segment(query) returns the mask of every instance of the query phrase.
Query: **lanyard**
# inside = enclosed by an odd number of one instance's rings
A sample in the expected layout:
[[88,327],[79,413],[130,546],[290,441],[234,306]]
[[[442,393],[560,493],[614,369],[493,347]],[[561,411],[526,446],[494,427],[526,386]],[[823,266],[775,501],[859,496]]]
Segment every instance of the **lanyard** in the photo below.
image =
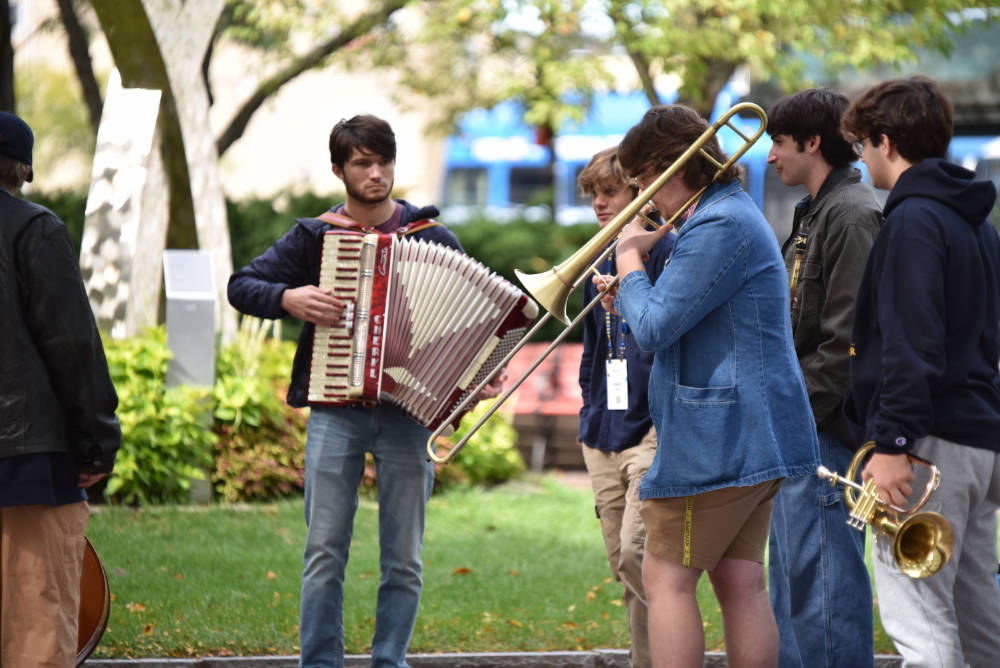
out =
[[796,303],[797,297],[797,290],[800,274],[801,264],[807,245],[807,236],[804,234],[798,234],[795,239],[795,250],[792,271],[790,281],[790,302],[793,307]]
[[[618,316],[612,315],[609,311],[605,311],[605,327],[607,342],[607,359],[624,359],[626,347],[626,335],[628,331],[628,326],[626,322]],[[615,270],[614,266],[613,251],[606,261],[604,274],[612,274]],[[613,333],[618,331],[618,342],[617,351],[615,350]]]

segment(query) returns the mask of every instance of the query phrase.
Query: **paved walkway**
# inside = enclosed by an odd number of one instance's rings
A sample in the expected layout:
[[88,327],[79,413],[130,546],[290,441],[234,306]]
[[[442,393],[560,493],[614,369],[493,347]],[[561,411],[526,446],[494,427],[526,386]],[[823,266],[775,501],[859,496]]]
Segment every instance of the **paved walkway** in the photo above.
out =
[[[627,654],[626,650],[593,650],[595,651],[483,653],[475,654],[420,654],[408,656],[408,662],[414,668],[628,668]],[[88,660],[84,668],[297,668],[297,656],[268,656],[264,657],[214,657],[195,659]],[[902,662],[898,656],[876,655],[874,668],[899,668]],[[370,665],[370,657],[366,655],[350,655],[345,658],[345,668],[365,668]],[[703,668],[726,668],[724,653],[708,652]]]

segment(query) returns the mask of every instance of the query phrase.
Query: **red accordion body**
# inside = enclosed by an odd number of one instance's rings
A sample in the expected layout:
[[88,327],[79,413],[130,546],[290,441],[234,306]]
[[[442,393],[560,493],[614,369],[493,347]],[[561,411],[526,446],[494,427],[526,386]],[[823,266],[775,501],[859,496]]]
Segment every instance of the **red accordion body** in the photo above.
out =
[[510,283],[464,253],[438,244],[392,235],[362,235],[332,231],[325,234],[319,285],[348,303],[343,319],[335,327],[315,327],[309,386],[310,404],[342,404],[383,401],[395,403],[421,425],[435,430],[460,402],[490,373],[520,339],[539,311],[535,303]]

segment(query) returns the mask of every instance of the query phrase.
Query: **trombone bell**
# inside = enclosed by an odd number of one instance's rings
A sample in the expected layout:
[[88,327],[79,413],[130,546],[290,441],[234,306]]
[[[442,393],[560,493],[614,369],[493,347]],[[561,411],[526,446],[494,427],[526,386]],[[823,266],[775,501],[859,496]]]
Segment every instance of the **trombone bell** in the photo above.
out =
[[566,325],[571,324],[566,312],[567,302],[575,286],[563,280],[559,273],[560,266],[547,271],[536,274],[528,274],[515,269],[515,274],[528,293],[547,311],[554,317]]

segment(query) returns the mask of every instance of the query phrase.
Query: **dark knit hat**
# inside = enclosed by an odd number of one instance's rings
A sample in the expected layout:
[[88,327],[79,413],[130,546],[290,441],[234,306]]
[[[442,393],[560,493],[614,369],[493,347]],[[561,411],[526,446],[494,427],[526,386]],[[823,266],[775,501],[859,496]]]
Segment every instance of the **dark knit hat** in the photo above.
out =
[[[0,154],[12,158],[29,166],[32,166],[32,151],[34,139],[33,134],[27,123],[14,114],[4,111],[0,111]],[[26,181],[31,181],[34,173],[30,171]]]

